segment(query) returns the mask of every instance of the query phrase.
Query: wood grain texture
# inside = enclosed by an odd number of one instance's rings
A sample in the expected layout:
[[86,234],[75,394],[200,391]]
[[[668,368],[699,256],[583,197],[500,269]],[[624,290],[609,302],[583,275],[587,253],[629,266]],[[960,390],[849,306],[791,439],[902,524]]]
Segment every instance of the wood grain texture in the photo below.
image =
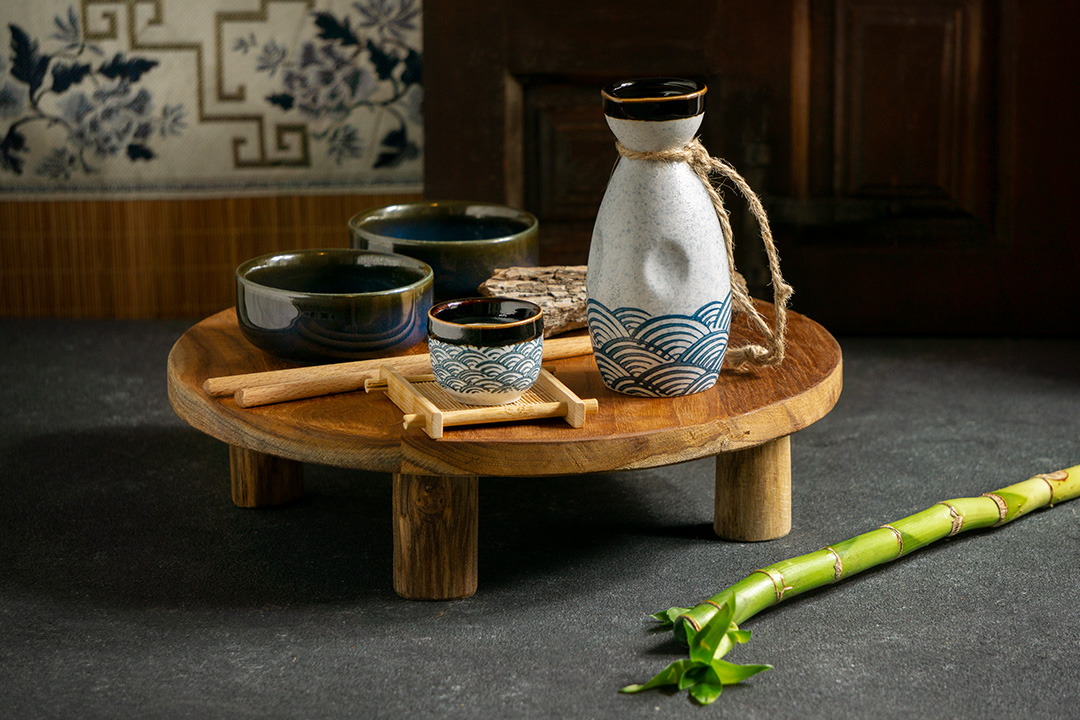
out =
[[302,464],[296,461],[258,452],[235,446],[230,446],[230,459],[231,491],[234,504],[240,507],[250,508],[281,505],[299,498],[303,492]]
[[[800,430],[823,417],[834,406],[842,387],[841,349],[831,335],[817,323],[797,313],[789,313],[788,352],[782,367],[741,374],[724,371],[714,389],[682,398],[644,399],[617,394],[603,386],[592,355],[554,361],[557,378],[581,398],[597,398],[600,410],[579,430],[560,420],[541,420],[495,426],[457,428],[435,441],[419,430],[404,430],[400,410],[381,394],[348,393],[250,409],[239,408],[232,399],[212,399],[201,386],[211,376],[287,368],[288,364],[254,348],[241,335],[232,309],[212,316],[192,327],[175,345],[170,354],[167,375],[171,403],[180,417],[197,429],[227,443],[296,460],[377,471],[424,475],[544,476],[654,467],[753,447]],[[739,345],[752,334],[741,318],[735,318],[731,341]],[[767,320],[772,316],[772,306],[759,304]]]
[[0,315],[137,318],[200,318],[235,304],[234,269],[246,259],[271,252],[316,247],[349,247],[348,218],[364,209],[420,199],[419,194],[384,195],[283,196],[162,200],[65,201],[0,201]]
[[789,533],[791,528],[791,480],[790,435],[757,446],[723,454],[717,455],[714,526],[715,533],[721,538],[737,541],[761,541],[779,538]]
[[478,583],[478,493],[479,481],[477,477],[459,477],[453,478],[396,474],[393,478],[394,588],[399,595],[408,599],[444,600],[465,598],[475,594]]

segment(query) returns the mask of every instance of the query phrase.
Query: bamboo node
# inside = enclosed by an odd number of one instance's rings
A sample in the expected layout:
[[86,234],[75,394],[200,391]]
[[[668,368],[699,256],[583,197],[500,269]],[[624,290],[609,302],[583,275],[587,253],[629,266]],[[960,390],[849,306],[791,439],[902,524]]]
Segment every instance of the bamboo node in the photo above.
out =
[[898,545],[898,551],[895,557],[898,558],[903,554],[904,550],[903,538],[901,532],[896,528],[890,524],[886,524],[879,527],[879,529],[887,529],[892,531],[896,538]]
[[843,564],[842,559],[836,551],[831,546],[827,546],[823,549],[827,551],[835,558],[834,567],[834,582],[841,580],[843,571]]
[[775,605],[782,601],[784,593],[788,590],[794,589],[793,586],[786,585],[783,575],[778,570],[766,568],[756,570],[751,573],[761,573],[766,575],[772,582],[776,596]]
[[963,516],[954,506],[947,502],[942,501],[942,502],[937,503],[948,508],[952,523],[952,527],[948,535],[950,537],[962,531],[964,522]]
[[680,614],[677,619],[681,619],[690,624],[694,628],[695,632],[700,632],[701,628],[700,624],[691,616],[688,614]]
[[1005,500],[998,495],[992,492],[982,494],[982,497],[990,498],[997,505],[999,516],[999,520],[995,523],[993,527],[997,527],[1003,524],[1006,520],[1008,510],[1008,506]]
[[1047,486],[1049,490],[1050,495],[1048,503],[1048,507],[1053,507],[1054,503],[1054,498],[1055,490],[1054,485],[1049,478],[1042,476],[1037,476],[1041,478]]
[[1048,506],[1053,507],[1055,500],[1055,487],[1054,482],[1062,482],[1068,479],[1068,472],[1064,470],[1060,470],[1052,473],[1045,473],[1037,474],[1035,477],[1043,480],[1049,489],[1050,495]]

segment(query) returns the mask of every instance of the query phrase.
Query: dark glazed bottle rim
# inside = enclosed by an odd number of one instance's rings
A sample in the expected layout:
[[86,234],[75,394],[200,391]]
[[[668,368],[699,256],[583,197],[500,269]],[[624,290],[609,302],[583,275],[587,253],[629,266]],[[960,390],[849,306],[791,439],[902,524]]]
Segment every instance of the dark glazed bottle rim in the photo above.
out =
[[651,121],[661,121],[690,118],[704,113],[706,84],[694,80],[669,77],[654,77],[621,81],[607,86],[601,91],[604,113],[610,118]]

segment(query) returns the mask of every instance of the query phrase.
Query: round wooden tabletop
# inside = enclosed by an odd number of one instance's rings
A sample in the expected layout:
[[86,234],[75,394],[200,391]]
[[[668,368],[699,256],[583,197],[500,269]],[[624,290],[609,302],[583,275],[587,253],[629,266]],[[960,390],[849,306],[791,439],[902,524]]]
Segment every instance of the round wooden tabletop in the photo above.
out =
[[[450,475],[529,476],[574,474],[661,466],[756,446],[791,434],[819,420],[833,408],[842,388],[842,362],[839,344],[822,326],[800,314],[788,312],[787,356],[780,367],[743,373],[725,370],[716,385],[706,392],[672,399],[635,398],[610,391],[603,385],[592,355],[553,361],[558,379],[583,399],[596,398],[600,409],[578,430],[557,419],[448,429],[441,439],[431,440],[421,429],[403,429],[401,411],[382,393],[354,392],[245,409],[229,398],[212,398],[201,388],[206,378],[295,367],[254,347],[241,335],[233,308],[213,315],[193,326],[175,344],[168,359],[169,398],[178,415],[195,428],[233,446],[298,461],[395,473]],[[741,345],[751,332],[737,317],[732,326],[731,345]],[[771,319],[772,305],[758,303],[766,319]]]

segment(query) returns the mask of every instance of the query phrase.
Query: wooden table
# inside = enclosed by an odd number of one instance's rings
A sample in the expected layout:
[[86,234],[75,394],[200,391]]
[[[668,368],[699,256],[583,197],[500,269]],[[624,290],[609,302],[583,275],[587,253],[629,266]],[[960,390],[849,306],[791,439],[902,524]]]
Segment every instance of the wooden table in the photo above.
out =
[[[674,399],[637,399],[606,390],[591,355],[555,361],[556,376],[581,398],[598,398],[599,410],[578,430],[557,419],[452,429],[435,441],[420,430],[403,430],[401,412],[381,393],[354,392],[247,409],[239,408],[232,399],[213,399],[201,389],[206,378],[293,367],[249,345],[239,330],[233,308],[200,321],[178,340],[168,358],[169,399],[178,415],[195,428],[229,444],[233,502],[242,507],[275,506],[301,495],[303,461],[393,474],[394,584],[397,593],[409,599],[451,599],[471,596],[477,588],[478,477],[482,475],[511,477],[579,474],[661,466],[711,456],[717,457],[714,528],[720,537],[744,542],[783,537],[790,529],[790,435],[820,419],[832,409],[842,389],[841,350],[826,329],[802,315],[789,313],[787,357],[781,367],[743,374],[724,371],[714,389]],[[740,345],[750,331],[737,317],[732,328],[732,345]],[[771,317],[771,304],[759,303],[764,315]]]

